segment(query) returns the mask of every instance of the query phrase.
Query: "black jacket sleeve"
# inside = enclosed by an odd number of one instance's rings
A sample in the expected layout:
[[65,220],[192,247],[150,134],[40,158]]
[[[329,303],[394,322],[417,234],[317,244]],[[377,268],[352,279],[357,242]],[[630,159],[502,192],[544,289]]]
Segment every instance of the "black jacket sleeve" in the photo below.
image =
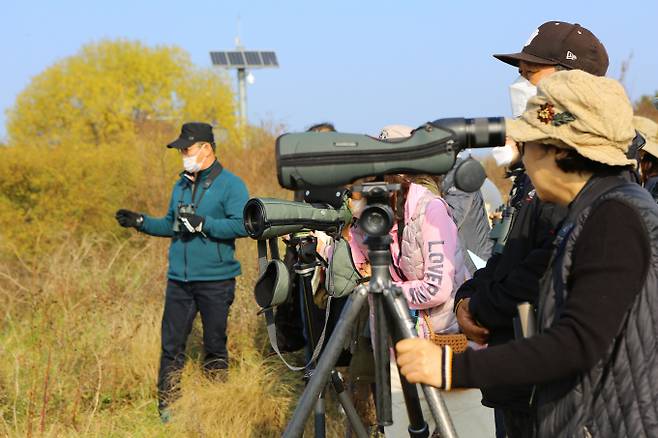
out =
[[473,277],[462,284],[456,293],[454,302],[456,306],[463,299],[470,298],[475,294],[480,283],[487,283],[493,281],[493,276],[502,254],[495,254],[487,260],[486,266],[474,272]]
[[550,259],[555,230],[566,214],[566,209],[555,205],[541,202],[536,196],[523,203],[513,224],[506,246],[497,263],[491,266],[494,273],[473,278],[471,287],[472,292],[469,309],[476,319],[484,326],[491,329],[512,327],[512,319],[517,315],[517,304],[526,301],[535,304],[538,295],[539,281],[545,271]]

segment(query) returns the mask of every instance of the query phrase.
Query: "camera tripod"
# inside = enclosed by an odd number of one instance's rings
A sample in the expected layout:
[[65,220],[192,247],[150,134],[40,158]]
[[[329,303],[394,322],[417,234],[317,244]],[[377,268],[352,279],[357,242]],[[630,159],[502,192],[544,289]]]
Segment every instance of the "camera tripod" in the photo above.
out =
[[[374,313],[374,329],[373,335],[375,362],[375,400],[378,426],[382,427],[392,425],[389,342],[389,328],[394,342],[401,339],[415,337],[414,325],[410,317],[408,306],[401,290],[392,284],[389,269],[391,258],[389,232],[394,224],[393,213],[388,201],[391,194],[401,188],[399,184],[367,183],[355,188],[368,200],[359,222],[367,235],[368,256],[372,269],[372,275],[368,286],[360,285],[351,294],[331,336],[300,399],[292,417],[283,434],[285,438],[302,437],[305,423],[324,388],[342,351],[345,339],[349,336],[350,330],[368,296],[371,296]],[[428,437],[430,433],[428,423],[424,420],[416,386],[409,383],[400,375],[405,403],[410,423],[408,429],[410,437]],[[441,438],[456,438],[456,433],[445,404],[438,390],[423,384],[423,391]]]
[[[306,359],[308,363],[304,376],[307,382],[311,380],[315,372],[316,362],[313,357],[318,345],[324,343],[324,333],[318,333],[314,323],[311,304],[313,300],[312,278],[316,268],[320,263],[317,251],[317,238],[308,232],[295,233],[286,243],[295,253],[297,258],[293,268],[299,279],[299,292],[301,296],[302,310],[302,319],[307,337],[306,352]],[[345,390],[345,386],[340,374],[332,366],[330,373],[331,384],[344,411],[357,437],[362,438],[368,438],[368,433],[359,416],[350,397]],[[324,386],[315,398],[314,415],[314,438],[324,438],[326,434],[326,427],[324,393]],[[326,318],[330,317],[327,313]]]

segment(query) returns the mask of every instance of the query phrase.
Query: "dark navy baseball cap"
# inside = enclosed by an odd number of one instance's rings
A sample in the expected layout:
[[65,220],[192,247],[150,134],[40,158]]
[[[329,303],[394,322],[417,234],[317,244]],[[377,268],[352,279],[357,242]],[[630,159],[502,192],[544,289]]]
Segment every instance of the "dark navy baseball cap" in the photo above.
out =
[[212,126],[210,124],[199,122],[191,122],[183,124],[179,138],[167,145],[168,148],[185,149],[198,142],[206,142],[214,145],[214,138]]

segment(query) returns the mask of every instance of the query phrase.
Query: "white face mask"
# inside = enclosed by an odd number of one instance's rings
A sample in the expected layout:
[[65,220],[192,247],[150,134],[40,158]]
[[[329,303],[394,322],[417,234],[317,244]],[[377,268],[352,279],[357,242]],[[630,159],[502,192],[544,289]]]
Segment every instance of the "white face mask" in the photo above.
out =
[[514,146],[507,144],[505,146],[499,147],[494,147],[492,150],[492,156],[499,167],[507,167],[514,162],[518,160],[518,156],[519,154],[518,149]]
[[519,76],[509,87],[510,96],[512,108],[512,114],[514,118],[518,118],[525,110],[529,99],[537,94],[537,88],[532,83],[522,76]]
[[367,204],[366,199],[362,198],[360,199],[350,199],[350,203],[349,207],[352,214],[355,218],[360,218],[361,215]]
[[183,157],[183,166],[186,171],[190,173],[196,173],[200,171],[201,169],[201,164],[199,163],[198,162],[197,158],[199,157],[199,153],[195,154],[197,155]]

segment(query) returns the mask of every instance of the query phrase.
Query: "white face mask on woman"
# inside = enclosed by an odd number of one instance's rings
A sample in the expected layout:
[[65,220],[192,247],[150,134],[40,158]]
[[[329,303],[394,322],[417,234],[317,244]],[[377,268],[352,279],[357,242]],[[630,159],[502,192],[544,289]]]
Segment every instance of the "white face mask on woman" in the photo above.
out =
[[537,94],[537,88],[532,83],[522,76],[519,76],[509,87],[510,96],[512,108],[512,114],[514,118],[518,118],[525,110],[529,99]]

